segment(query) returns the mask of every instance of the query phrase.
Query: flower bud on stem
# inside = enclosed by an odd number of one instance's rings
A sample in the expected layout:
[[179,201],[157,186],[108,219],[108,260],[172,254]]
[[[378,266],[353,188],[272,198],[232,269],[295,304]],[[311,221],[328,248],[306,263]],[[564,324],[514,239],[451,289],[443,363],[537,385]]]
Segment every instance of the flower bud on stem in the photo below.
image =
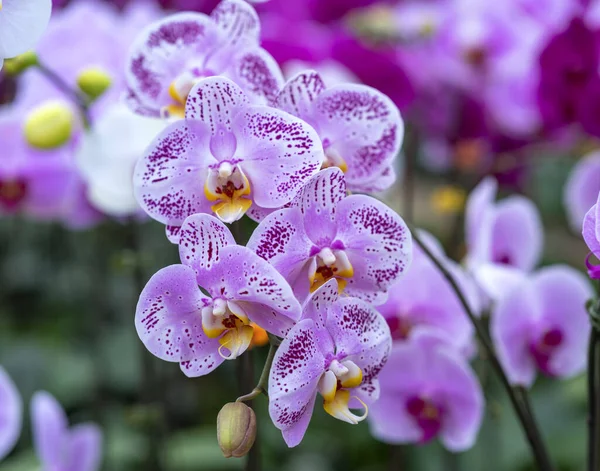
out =
[[256,437],[256,417],[254,411],[244,403],[240,402],[227,403],[222,409],[217,416],[217,439],[224,456],[227,458],[233,457],[238,458],[245,456],[250,450],[254,444]]

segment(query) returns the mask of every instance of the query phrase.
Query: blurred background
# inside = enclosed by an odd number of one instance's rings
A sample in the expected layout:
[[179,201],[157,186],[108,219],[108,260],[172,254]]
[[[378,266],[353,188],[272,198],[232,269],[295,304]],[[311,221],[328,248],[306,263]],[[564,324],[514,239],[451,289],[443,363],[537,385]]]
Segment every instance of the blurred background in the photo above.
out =
[[[599,190],[600,160],[595,154],[600,138],[600,2],[581,0],[399,0],[272,0],[255,5],[261,17],[263,46],[279,61],[287,77],[304,68],[318,69],[328,85],[349,81],[374,86],[395,101],[405,119],[406,133],[396,187],[379,196],[403,216],[438,236],[451,257],[460,262],[464,255],[463,209],[467,195],[484,175],[495,175],[504,194],[523,193],[537,204],[545,226],[544,264],[561,262],[583,269],[587,249],[580,237],[580,215],[568,195],[574,167]],[[255,380],[244,379],[239,362],[228,362],[208,377],[187,379],[175,365],[157,360],[144,349],[134,329],[133,316],[140,289],[156,270],[178,261],[177,248],[166,241],[163,226],[138,215],[107,214],[87,190],[90,184],[76,159],[82,130],[58,150],[40,151],[29,147],[18,127],[44,99],[64,99],[64,94],[33,69],[16,78],[0,72],[0,358],[27,403],[35,390],[48,390],[63,404],[72,423],[98,421],[105,434],[104,470],[178,471],[243,469],[244,461],[223,458],[216,442],[215,423],[220,406],[249,391]],[[265,397],[255,400],[263,469],[299,471],[356,470],[534,470],[525,441],[504,394],[484,357],[473,363],[487,395],[486,418],[476,447],[464,454],[452,455],[435,443],[424,446],[389,446],[372,439],[366,422],[352,428],[317,410],[302,446],[289,451],[268,417]],[[209,13],[218,2],[210,0],[113,1],[55,0],[53,18],[39,49],[41,59],[69,83],[87,67],[101,66],[111,71],[114,87],[91,112],[92,123],[119,101],[129,45],[143,26],[171,11],[194,10]],[[565,381],[538,380],[531,397],[552,454],[562,471],[584,469],[586,413],[585,377]],[[0,466],[1,471],[38,470],[27,421],[17,448]],[[250,351],[257,378],[266,355],[266,346]],[[48,163],[49,170],[33,171],[31,161]]]

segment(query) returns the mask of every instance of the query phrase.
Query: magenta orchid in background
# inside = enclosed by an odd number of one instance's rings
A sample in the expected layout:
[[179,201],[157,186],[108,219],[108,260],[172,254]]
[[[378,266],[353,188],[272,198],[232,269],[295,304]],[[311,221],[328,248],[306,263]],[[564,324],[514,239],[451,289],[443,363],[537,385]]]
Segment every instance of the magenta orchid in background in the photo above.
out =
[[92,423],[80,424],[69,428],[67,416],[61,406],[51,394],[42,391],[34,394],[31,403],[31,411],[34,446],[43,470],[78,471],[97,471],[101,468],[102,452],[102,433],[99,427]]
[[446,338],[425,328],[420,328],[409,341],[395,344],[388,360],[379,375],[380,391],[379,400],[370,407],[369,422],[372,434],[382,441],[393,444],[412,443],[425,443],[437,437],[448,450],[456,452],[468,449],[474,445],[484,415],[484,397],[476,376],[465,359],[447,342]]
[[490,331],[500,360],[510,381],[514,384],[526,387],[532,386],[538,371],[552,377],[565,378],[571,377],[584,371],[586,365],[587,343],[590,327],[586,303],[593,296],[593,291],[589,283],[581,273],[567,266],[557,265],[541,269],[524,281],[506,296],[499,300],[492,313]]
[[283,337],[301,315],[301,308],[288,284],[277,271],[248,248],[236,245],[234,238],[224,224],[212,216],[199,214],[188,218],[180,230],[179,252],[182,264],[166,267],[152,277],[141,294],[136,313],[135,323],[138,335],[148,350],[160,359],[180,363],[182,371],[189,377],[201,376],[209,373],[227,359],[235,359],[249,347],[254,331],[251,321],[273,334]]
[[353,84],[337,85],[327,89],[319,74],[314,71],[307,71],[297,75],[288,81],[275,100],[275,106],[304,120],[314,127],[321,139],[325,154],[324,167],[337,166],[345,173],[346,182],[349,190],[367,192],[383,190],[392,185],[396,179],[392,165],[400,150],[403,138],[404,124],[397,108],[390,99],[375,89],[362,85]]
[[169,226],[180,226],[187,216],[198,213],[214,213],[222,220],[229,223],[240,219],[252,205],[265,208],[278,208],[288,203],[298,192],[306,181],[319,170],[323,157],[319,138],[309,125],[287,113],[266,106],[250,105],[247,97],[235,83],[223,77],[213,77],[201,81],[191,90],[186,109],[186,119],[173,123],[160,134],[136,166],[134,184],[137,199],[142,208],[153,218]]
[[141,33],[133,47],[127,69],[127,78],[129,87],[128,102],[133,110],[142,114],[157,116],[183,116],[188,95],[195,84],[203,78],[219,75],[225,76],[237,83],[254,103],[265,104],[273,100],[284,82],[279,67],[273,58],[259,46],[260,24],[258,17],[252,6],[242,0],[223,0],[209,16],[191,12],[178,13],[152,24]]
[[589,276],[594,279],[600,279],[600,266],[594,266],[589,261],[592,255],[593,255],[600,260],[600,191],[599,191],[596,204],[592,206],[585,216],[583,224],[583,237],[590,250],[590,253],[586,259],[586,263]]
[[21,432],[22,420],[22,411],[23,407],[21,397],[15,385],[4,369],[0,366],[0,461],[11,452],[17,441]]
[[[368,405],[377,400],[379,393],[377,376],[387,359],[391,345],[390,333],[384,318],[372,307],[363,301],[350,297],[338,297],[337,281],[330,280],[312,295],[305,304],[302,319],[290,331],[275,355],[269,378],[269,412],[275,426],[282,431],[283,437],[289,447],[294,447],[302,441],[310,421],[318,393],[323,397],[323,409],[333,417],[351,424],[356,424],[367,417]],[[349,410],[364,408],[364,414],[359,416]]]
[[[377,308],[389,325],[393,340],[399,342],[409,340],[414,332],[425,326],[431,331],[439,332],[456,350],[470,356],[474,350],[473,327],[456,293],[440,271],[424,253],[419,245],[415,244],[412,262],[405,276],[397,283],[390,287],[388,300]],[[428,234],[422,233],[420,237],[428,242],[429,249],[434,251],[437,257],[444,261],[445,266],[451,273],[470,303],[473,312],[479,314],[480,309],[477,288],[458,264],[447,258],[437,240]]]
[[374,198],[364,195],[347,196],[344,175],[338,168],[330,168],[320,172],[310,180],[288,207],[270,214],[260,224],[250,238],[247,246],[271,264],[288,280],[298,298],[302,300],[332,278],[336,278],[340,292],[377,304],[385,302],[388,290],[408,269],[412,255],[412,241],[410,233],[403,220],[392,210]]
[[498,299],[523,280],[526,274],[533,270],[541,258],[543,246],[543,233],[541,219],[537,209],[532,201],[520,195],[511,196],[498,202],[494,202],[497,190],[497,181],[492,177],[486,177],[472,192],[467,202],[466,211],[466,221],[467,267],[487,296],[493,299]]
[[600,191],[600,151],[595,151],[582,158],[572,170],[565,185],[563,197],[564,204],[569,222],[573,231],[579,232],[586,214],[591,206],[595,204],[597,196]]

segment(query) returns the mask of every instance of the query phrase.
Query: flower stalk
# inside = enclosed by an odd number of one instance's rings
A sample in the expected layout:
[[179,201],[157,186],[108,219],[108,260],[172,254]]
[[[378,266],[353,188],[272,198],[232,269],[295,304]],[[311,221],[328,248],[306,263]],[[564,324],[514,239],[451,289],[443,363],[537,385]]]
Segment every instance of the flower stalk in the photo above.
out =
[[414,241],[418,244],[429,259],[436,265],[455,292],[470,320],[474,327],[480,343],[488,357],[490,362],[500,379],[503,386],[507,393],[528,441],[538,467],[539,471],[550,471],[554,470],[540,432],[533,417],[533,413],[528,404],[528,397],[511,385],[505,372],[495,352],[491,341],[487,333],[475,316],[469,304],[454,278],[444,265],[429,249],[421,239],[417,231],[409,224]]
[[268,382],[270,370],[280,341],[276,337],[269,335],[269,351],[261,375],[257,384],[251,392],[236,399],[236,402],[245,402],[250,401],[262,394],[268,397],[267,388],[268,390]]
[[587,456],[588,464],[588,471],[594,471],[598,469],[598,462],[600,447],[600,435],[598,431],[598,427],[600,423],[600,397],[598,393],[598,386],[600,382],[600,299],[589,303],[588,310],[590,315],[591,327],[590,337],[588,351],[588,369],[587,373],[588,389],[588,452]]

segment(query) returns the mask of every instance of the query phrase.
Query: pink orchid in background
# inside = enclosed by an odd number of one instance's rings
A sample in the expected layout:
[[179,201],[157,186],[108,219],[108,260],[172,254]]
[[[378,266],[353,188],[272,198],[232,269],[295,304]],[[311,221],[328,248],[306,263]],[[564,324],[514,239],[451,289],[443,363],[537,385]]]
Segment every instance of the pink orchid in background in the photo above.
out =
[[583,372],[586,366],[587,340],[591,328],[585,303],[593,296],[593,291],[589,283],[581,273],[567,266],[557,265],[541,269],[523,281],[506,296],[499,300],[492,313],[490,330],[498,356],[510,381],[514,384],[526,387],[532,386],[538,371],[551,377],[568,378]]
[[320,172],[310,180],[288,207],[268,215],[255,230],[247,246],[275,267],[289,282],[298,298],[302,300],[332,278],[336,278],[340,292],[377,304],[385,303],[388,289],[401,278],[410,265],[412,254],[412,242],[410,232],[399,215],[378,200],[365,195],[346,196],[346,187],[343,173],[337,168],[330,168]]
[[596,204],[590,208],[585,216],[583,224],[583,237],[590,250],[590,253],[586,259],[586,263],[589,276],[594,279],[600,279],[600,266],[594,266],[589,261],[592,255],[600,259],[600,190],[598,193]]
[[370,407],[369,422],[372,434],[381,441],[394,444],[413,443],[426,443],[437,437],[445,447],[454,452],[467,450],[474,445],[484,415],[484,396],[476,376],[463,356],[438,332],[433,332],[425,328],[418,328],[416,333],[407,342],[395,343],[388,360],[379,375],[380,391],[379,400]]
[[[473,327],[461,303],[452,287],[440,271],[425,254],[419,246],[415,243],[412,262],[405,276],[398,282],[389,288],[389,296],[386,302],[377,308],[389,325],[392,337],[395,342],[403,342],[411,339],[413,334],[422,327],[426,327],[444,337],[458,351],[470,356],[474,351]],[[426,233],[420,233],[421,239],[427,241],[428,246],[445,265],[467,298],[475,315],[480,315],[480,304],[476,286],[459,265],[447,258],[438,241],[432,236]]]
[[527,274],[533,270],[541,258],[543,246],[543,230],[539,212],[532,201],[520,195],[513,195],[498,202],[494,202],[497,190],[497,181],[492,177],[486,177],[470,194],[466,207],[466,236],[467,252],[466,265],[486,295],[496,301],[525,279]]
[[127,68],[129,91],[127,99],[132,110],[141,114],[157,116],[183,116],[188,95],[195,84],[203,78],[220,75],[233,80],[248,96],[255,103],[266,104],[273,100],[283,83],[283,78],[279,67],[273,58],[259,46],[260,26],[259,18],[251,5],[242,0],[223,0],[209,16],[199,13],[185,12],[172,15],[147,27],[139,36],[133,47]]
[[198,213],[214,213],[222,220],[229,223],[240,219],[252,205],[267,208],[278,208],[288,203],[298,192],[306,181],[319,170],[323,157],[322,150],[318,136],[308,124],[280,110],[260,105],[250,105],[247,97],[236,84],[222,76],[201,80],[191,91],[186,108],[186,118],[171,124],[151,144],[144,157],[137,162],[134,178],[135,193],[140,206],[152,217],[168,226],[180,226],[187,216]]
[[141,294],[136,313],[135,324],[139,337],[150,352],[162,360],[180,363],[182,370],[189,378],[208,374],[227,359],[235,359],[247,349],[254,333],[253,322],[268,332],[283,337],[301,315],[301,307],[284,278],[270,265],[246,247],[238,246],[227,227],[217,219],[208,215],[198,214],[188,218],[181,228],[179,250],[182,264],[169,266],[156,273],[149,281]]
[[15,385],[4,369],[0,366],[0,461],[11,452],[17,441],[21,432],[22,420],[22,411],[23,407],[21,397]]
[[47,392],[42,391],[34,394],[31,404],[31,410],[33,437],[35,450],[44,470],[77,471],[97,471],[101,468],[102,450],[102,432],[97,425],[90,423],[76,425],[70,428],[66,414],[55,398]]
[[[290,448],[300,444],[308,427],[318,395],[322,396],[324,410],[333,417],[351,424],[356,424],[367,417],[368,405],[377,400],[379,394],[378,375],[388,357],[391,345],[390,333],[384,318],[372,307],[363,301],[350,297],[338,297],[337,281],[330,280],[312,295],[305,304],[302,318],[289,332],[276,353],[269,376],[269,412],[275,426],[282,431],[283,437]],[[349,410],[364,408],[364,414],[359,416]]]
[[304,71],[288,81],[275,100],[275,106],[304,120],[314,127],[322,142],[325,154],[324,167],[337,166],[345,173],[346,182],[349,190],[367,192],[380,191],[390,187],[395,181],[393,163],[399,153],[404,133],[404,124],[397,108],[390,99],[377,90],[363,85],[353,84],[337,85],[327,89],[319,74],[314,71]]
[[587,212],[591,206],[595,204],[597,196],[600,191],[600,151],[595,151],[583,157],[576,165],[571,172],[564,188],[563,200],[569,222],[573,231],[579,232]]

